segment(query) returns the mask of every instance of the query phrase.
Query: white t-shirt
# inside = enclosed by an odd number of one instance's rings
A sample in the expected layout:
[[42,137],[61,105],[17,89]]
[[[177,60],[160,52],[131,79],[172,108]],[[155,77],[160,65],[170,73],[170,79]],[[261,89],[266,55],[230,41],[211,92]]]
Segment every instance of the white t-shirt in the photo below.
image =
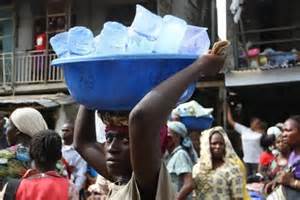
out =
[[62,155],[63,157],[67,162],[70,166],[74,167],[74,169],[71,175],[71,179],[72,181],[75,185],[78,191],[80,191],[84,186],[86,179],[87,164],[86,162],[79,154],[74,148],[72,145],[63,145],[62,150]]
[[252,163],[256,164],[259,163],[259,157],[262,151],[262,149],[260,145],[260,139],[262,135],[262,134],[251,130],[251,129],[245,126],[238,123],[235,123],[234,127],[235,131],[236,131],[241,134],[242,144],[243,151],[244,155],[243,159],[245,163]]

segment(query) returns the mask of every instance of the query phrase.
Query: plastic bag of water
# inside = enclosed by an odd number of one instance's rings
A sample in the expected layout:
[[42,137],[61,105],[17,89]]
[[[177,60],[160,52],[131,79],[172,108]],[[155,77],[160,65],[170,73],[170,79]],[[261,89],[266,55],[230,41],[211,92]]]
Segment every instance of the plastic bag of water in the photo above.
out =
[[69,30],[68,45],[70,53],[70,54],[75,55],[87,55],[92,53],[95,51],[94,42],[94,37],[92,32],[88,29],[84,27],[79,26],[75,26],[77,27],[74,27]]
[[162,26],[163,22],[161,17],[157,15],[154,14],[140,5],[136,5],[136,14],[131,26],[132,29],[138,33],[146,37],[150,40],[156,40],[158,37],[160,33]]
[[188,26],[181,44],[179,51],[180,54],[183,54],[200,55],[198,56],[202,55],[207,52],[210,46],[210,41],[209,37],[207,33],[207,28],[194,26],[188,25]]
[[128,42],[126,48],[126,53],[131,54],[148,54],[153,52],[154,48],[155,42],[147,39],[147,38],[142,35],[141,35],[130,28],[129,27],[128,34]]
[[106,22],[104,25],[100,35],[96,36],[94,41],[95,43],[96,50],[96,54],[100,55],[119,54],[125,53],[127,41],[128,41],[128,28],[125,26],[117,22]]
[[68,32],[62,32],[64,33],[59,33],[55,35],[56,36],[50,38],[50,43],[53,49],[59,58],[60,57],[67,57],[69,55],[68,44]]
[[187,23],[183,20],[174,16],[169,15],[165,15],[163,19],[163,26],[155,45],[154,51],[157,53],[178,53],[180,46],[185,34],[186,28],[187,30]]

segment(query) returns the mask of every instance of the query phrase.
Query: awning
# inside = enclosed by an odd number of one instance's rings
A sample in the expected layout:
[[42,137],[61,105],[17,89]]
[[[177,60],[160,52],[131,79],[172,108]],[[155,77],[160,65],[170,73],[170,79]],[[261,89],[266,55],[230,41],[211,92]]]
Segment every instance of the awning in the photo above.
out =
[[247,86],[260,85],[273,84],[282,83],[295,82],[300,81],[300,67],[294,67],[292,68],[265,70],[256,69],[252,70],[236,71],[232,71],[226,74],[225,75],[225,86],[228,87],[234,87]]
[[58,94],[35,95],[26,95],[6,96],[1,96],[0,99],[0,106],[4,104],[12,104],[16,105],[29,104],[36,104],[45,107],[45,108],[56,107],[61,105],[65,105],[75,103],[75,102],[70,95],[67,95],[62,93],[58,93]]

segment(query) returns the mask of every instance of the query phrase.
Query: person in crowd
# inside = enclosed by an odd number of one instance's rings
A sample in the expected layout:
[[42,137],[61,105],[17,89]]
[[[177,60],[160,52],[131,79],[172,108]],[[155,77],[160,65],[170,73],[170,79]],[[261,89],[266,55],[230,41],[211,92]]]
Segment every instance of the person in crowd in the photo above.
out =
[[[291,152],[288,159],[288,165],[289,169],[280,171],[277,176],[272,182],[267,185],[265,189],[266,193],[273,191],[268,197],[267,199],[274,199],[275,195],[276,197],[280,196],[285,199],[298,199],[300,195],[300,115],[295,115],[297,116],[292,116],[285,121],[283,128],[283,133],[282,138],[283,142],[289,145],[291,149]],[[275,187],[279,185],[282,187]]]
[[22,200],[28,200],[26,199],[35,200],[54,200],[52,199],[61,200],[78,200],[78,192],[73,184],[69,180],[68,178],[60,176],[55,170],[56,166],[56,163],[60,160],[62,155],[61,151],[62,147],[61,137],[55,131],[49,130],[43,130],[33,136],[30,146],[30,156],[33,161],[33,168],[28,170],[22,179],[18,180],[18,184],[9,181],[4,195],[4,199],[11,199]]
[[90,185],[88,188],[88,192],[89,194],[87,199],[90,200],[106,200],[109,194],[109,192],[111,189],[111,187],[109,187],[113,184],[111,182],[100,175],[98,175],[96,180],[95,184]]
[[260,156],[259,161],[258,171],[265,179],[267,176],[268,170],[270,165],[274,159],[275,158],[272,152],[273,148],[275,143],[276,137],[275,135],[271,134],[264,133],[261,138],[260,140],[260,144],[263,150],[263,151]]
[[98,174],[96,170],[90,166],[87,166],[86,176],[85,191],[86,192],[90,185],[95,184],[98,176]]
[[266,171],[267,171],[267,174],[268,180],[272,180],[276,177],[278,173],[286,169],[288,165],[288,160],[290,153],[290,148],[287,143],[284,142],[282,134],[277,136],[275,144],[275,147],[278,153],[275,156],[275,158],[271,163]]
[[243,159],[246,165],[247,171],[248,176],[256,174],[258,169],[259,157],[262,151],[262,149],[260,145],[260,139],[266,128],[264,122],[263,122],[258,118],[253,118],[250,123],[250,128],[247,127],[235,121],[234,121],[229,105],[227,115],[228,123],[233,127],[235,131],[241,134],[242,146],[244,156]]
[[130,114],[121,112],[110,112],[100,111],[101,117],[106,126],[106,141],[104,145],[100,144],[96,142],[94,111],[80,106],[75,125],[75,136],[74,140],[76,148],[83,158],[103,176],[107,179],[114,182],[114,186],[109,195],[108,200],[117,200],[122,199],[126,200],[139,199],[173,200],[176,199],[169,175],[163,162],[160,147],[160,130],[166,123],[168,117],[178,100],[189,84],[194,82],[202,76],[207,76],[214,75],[221,69],[225,59],[221,56],[211,54],[204,55],[188,67],[169,78],[161,83],[153,89],[130,111]]
[[190,136],[191,140],[197,156],[197,159],[199,159],[200,155],[200,142],[201,132],[197,131],[191,131]]
[[168,137],[167,148],[168,154],[166,158],[166,166],[169,173],[171,177],[174,188],[177,193],[177,199],[187,200],[191,200],[192,196],[189,191],[193,187],[192,172],[193,163],[189,154],[184,148],[185,139],[187,136],[188,132],[184,124],[178,121],[171,121],[167,123],[168,129]]
[[0,111],[0,150],[3,149],[7,148],[8,146],[8,145],[5,133],[6,132],[5,123],[6,125],[5,115],[6,113],[2,111]]
[[10,147],[0,151],[1,159],[3,160],[0,165],[0,179],[2,184],[1,188],[10,178],[21,178],[30,166],[29,145],[32,137],[40,131],[48,129],[47,125],[43,117],[40,112],[33,108],[29,107],[19,108],[13,111],[9,117],[8,124],[6,130],[6,134],[8,143]]
[[249,198],[245,190],[244,189],[245,177],[240,167],[237,163],[237,159],[239,159],[234,151],[226,134],[222,127],[216,127],[203,132],[201,136],[201,147],[200,158],[197,164],[193,168],[193,176],[194,184],[196,195],[196,199],[204,200],[208,199],[237,200],[237,199],[241,200],[245,197]]
[[[298,183],[300,178],[300,117],[298,114],[297,116],[293,116],[286,120],[284,124],[283,133],[283,141],[287,143],[291,148],[291,152],[289,156],[288,163],[288,167],[289,165],[292,169],[293,173],[286,173],[282,175],[281,179],[281,183],[284,184],[289,183],[290,186],[295,188],[299,190],[300,186],[300,183]],[[294,183],[293,187],[292,183]]]
[[83,189],[84,189],[86,178],[87,167],[87,163],[82,158],[79,154],[74,148],[73,143],[74,127],[73,123],[69,122],[68,122],[63,125],[61,130],[62,134],[63,141],[62,154],[63,159],[69,174],[71,180],[72,180],[76,187],[79,192]]

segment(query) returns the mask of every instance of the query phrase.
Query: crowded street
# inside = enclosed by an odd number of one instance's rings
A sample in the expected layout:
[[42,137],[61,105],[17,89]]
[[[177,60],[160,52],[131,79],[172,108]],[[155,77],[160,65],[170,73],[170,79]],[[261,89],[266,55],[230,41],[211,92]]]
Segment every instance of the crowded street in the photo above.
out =
[[300,109],[299,105],[300,67],[299,1],[292,0],[288,3],[278,0],[104,0],[0,0],[0,199],[7,200],[300,200]]

